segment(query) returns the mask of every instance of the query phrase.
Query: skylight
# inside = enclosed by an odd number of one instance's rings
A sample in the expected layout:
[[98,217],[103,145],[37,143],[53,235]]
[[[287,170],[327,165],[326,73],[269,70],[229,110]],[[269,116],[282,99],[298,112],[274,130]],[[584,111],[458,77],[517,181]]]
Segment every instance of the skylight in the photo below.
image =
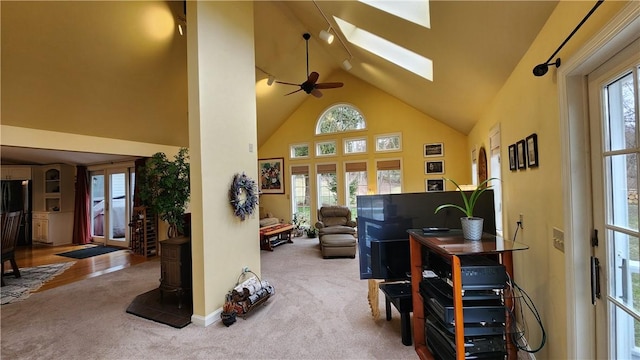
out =
[[335,16],[334,19],[349,42],[362,48],[428,80],[433,82],[433,62],[429,59],[378,36],[360,28]]
[[375,8],[427,28],[430,28],[429,0],[421,1],[391,1],[369,0],[358,0],[361,2]]

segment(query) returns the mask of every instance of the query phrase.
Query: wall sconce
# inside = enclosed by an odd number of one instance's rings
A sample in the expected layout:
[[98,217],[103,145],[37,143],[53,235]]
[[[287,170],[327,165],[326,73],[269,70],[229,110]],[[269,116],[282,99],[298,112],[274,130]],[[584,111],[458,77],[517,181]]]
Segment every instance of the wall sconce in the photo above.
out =
[[275,80],[275,76],[271,75],[268,76],[267,84],[268,86],[272,86]]
[[319,36],[320,38],[330,44],[332,43],[334,39],[334,35],[330,33],[331,29],[331,27],[327,30],[321,30]]

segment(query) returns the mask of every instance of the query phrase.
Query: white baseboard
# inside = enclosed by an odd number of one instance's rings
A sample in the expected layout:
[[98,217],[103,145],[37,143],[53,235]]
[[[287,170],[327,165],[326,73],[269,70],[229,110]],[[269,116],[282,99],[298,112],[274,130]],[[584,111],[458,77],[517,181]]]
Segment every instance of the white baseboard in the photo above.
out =
[[218,321],[220,321],[220,315],[222,311],[222,308],[218,309],[212,313],[204,317],[202,316],[196,315],[192,315],[191,319],[192,323],[198,326],[205,327],[206,327]]

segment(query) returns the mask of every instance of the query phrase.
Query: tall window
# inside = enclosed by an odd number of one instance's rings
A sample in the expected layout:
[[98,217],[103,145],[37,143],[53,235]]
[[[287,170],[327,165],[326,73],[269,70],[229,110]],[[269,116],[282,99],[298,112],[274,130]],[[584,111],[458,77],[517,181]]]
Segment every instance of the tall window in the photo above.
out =
[[367,173],[367,162],[353,162],[345,164],[346,206],[350,207],[353,216],[357,216],[357,195],[366,195],[368,190]]
[[325,134],[364,129],[366,128],[365,120],[360,111],[352,105],[346,104],[338,104],[330,107],[322,113],[318,120],[316,127],[316,134]]
[[320,207],[325,206],[338,205],[337,180],[336,163],[330,164],[316,164],[317,182],[318,206]]
[[296,165],[291,167],[291,189],[292,211],[292,216],[297,214],[297,218],[302,220],[302,225],[310,225],[311,207],[309,165]]
[[501,177],[500,156],[500,129],[499,124],[491,131],[489,140],[490,146],[490,154],[489,178],[497,178],[497,180],[489,182],[493,185],[494,195],[495,211],[496,231],[497,235],[503,236],[502,201]]
[[377,176],[377,186],[378,194],[387,194],[402,193],[402,175],[401,162],[398,158],[394,160],[379,160],[376,162]]

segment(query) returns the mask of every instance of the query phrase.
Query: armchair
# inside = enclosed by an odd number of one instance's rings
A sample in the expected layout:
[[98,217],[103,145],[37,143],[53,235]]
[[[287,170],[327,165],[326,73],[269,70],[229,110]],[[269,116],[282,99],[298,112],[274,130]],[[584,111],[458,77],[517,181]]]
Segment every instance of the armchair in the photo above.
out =
[[351,212],[349,208],[345,206],[323,206],[318,211],[318,222],[316,222],[315,226],[319,231],[319,236],[321,237],[326,234],[355,234],[356,221],[351,219]]

